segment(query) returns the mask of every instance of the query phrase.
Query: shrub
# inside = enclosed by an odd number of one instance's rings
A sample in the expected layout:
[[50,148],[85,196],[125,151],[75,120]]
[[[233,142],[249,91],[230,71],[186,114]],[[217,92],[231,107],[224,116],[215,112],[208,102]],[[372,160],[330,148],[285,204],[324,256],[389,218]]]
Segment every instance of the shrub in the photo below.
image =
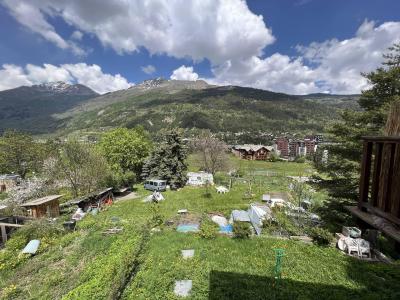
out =
[[297,156],[294,161],[294,162],[299,163],[304,163],[306,162],[306,158],[303,156]]
[[250,237],[251,233],[250,225],[246,222],[234,222],[233,227],[233,233],[235,238],[241,239],[245,239]]
[[162,225],[164,221],[164,217],[161,215],[160,208],[158,203],[152,202],[151,205],[151,221],[150,225],[155,227],[160,226]]
[[217,224],[213,223],[208,217],[204,219],[203,220],[200,227],[200,233],[199,233],[202,238],[208,239],[212,239],[216,237],[219,229]]
[[280,157],[274,152],[272,152],[269,157],[268,160],[268,161],[273,162],[275,162],[280,161]]
[[318,227],[313,227],[309,230],[309,234],[312,238],[314,242],[315,243],[319,245],[329,245],[332,239],[332,235],[328,230]]
[[65,232],[63,228],[60,224],[50,222],[46,219],[42,218],[42,219],[33,220],[28,222],[21,228],[12,235],[12,239],[17,238],[15,237],[20,237],[24,238],[26,243],[30,240],[34,239],[38,239],[40,240],[45,239],[49,241],[53,240],[60,236]]

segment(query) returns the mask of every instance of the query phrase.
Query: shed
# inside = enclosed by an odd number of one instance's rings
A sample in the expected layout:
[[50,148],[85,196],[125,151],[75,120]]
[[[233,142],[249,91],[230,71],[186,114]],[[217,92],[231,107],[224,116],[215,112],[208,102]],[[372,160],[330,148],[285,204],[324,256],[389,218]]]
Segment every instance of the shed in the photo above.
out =
[[188,179],[187,184],[197,186],[204,185],[208,182],[210,184],[214,184],[213,180],[213,176],[211,173],[203,172],[189,172],[187,173]]
[[62,196],[63,195],[52,195],[40,198],[25,203],[21,205],[21,207],[25,207],[28,211],[28,213],[31,217],[35,218],[48,217],[56,217],[60,215],[59,200]]
[[21,178],[19,175],[11,174],[2,174],[4,175],[0,175],[0,192],[4,192],[17,185],[20,184],[21,180]]
[[113,188],[106,188],[108,189],[100,190],[80,198],[69,201],[65,206],[77,205],[80,208],[84,211],[86,211],[90,208],[99,208],[105,205],[109,205],[113,203],[114,199],[113,191],[112,193]]

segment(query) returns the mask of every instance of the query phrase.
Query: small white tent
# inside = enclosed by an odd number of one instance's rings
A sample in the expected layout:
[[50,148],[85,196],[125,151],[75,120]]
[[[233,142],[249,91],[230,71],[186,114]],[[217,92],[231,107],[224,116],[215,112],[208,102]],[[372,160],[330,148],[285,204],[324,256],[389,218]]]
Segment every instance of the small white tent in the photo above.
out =
[[272,214],[271,209],[267,206],[253,203],[248,210],[248,214],[251,222],[258,236],[259,235],[261,234],[263,222],[264,220],[268,220],[272,218]]
[[190,185],[196,186],[205,185],[207,182],[212,185],[214,184],[213,180],[213,176],[211,173],[201,172],[188,172],[187,175],[188,179],[187,184]]

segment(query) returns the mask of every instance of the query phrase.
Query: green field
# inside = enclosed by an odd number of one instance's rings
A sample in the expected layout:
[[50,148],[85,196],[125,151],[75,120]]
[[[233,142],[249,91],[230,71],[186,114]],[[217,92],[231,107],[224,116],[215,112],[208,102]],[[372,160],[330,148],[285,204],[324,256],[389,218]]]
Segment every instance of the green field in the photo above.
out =
[[[175,280],[193,279],[193,287],[190,299],[400,299],[400,271],[398,266],[362,262],[344,255],[333,247],[323,247],[266,236],[254,237],[248,240],[238,240],[223,236],[208,240],[194,234],[177,233],[174,226],[162,226],[160,232],[151,231],[154,213],[152,204],[142,202],[143,197],[150,193],[138,186],[137,192],[140,198],[118,202],[95,216],[88,216],[78,224],[76,232],[65,233],[42,239],[41,252],[31,258],[23,258],[18,254],[27,241],[18,233],[0,253],[0,286],[2,299],[179,299],[173,293]],[[186,207],[193,216],[201,217],[207,212],[219,212],[228,217],[232,209],[246,209],[250,203],[259,200],[263,192],[287,190],[288,178],[281,176],[266,176],[258,178],[262,184],[253,188],[254,198],[245,200],[243,196],[248,187],[246,183],[235,182],[230,192],[224,195],[216,194],[213,188],[210,198],[205,196],[205,188],[186,187],[178,191],[168,191],[164,193],[166,200],[159,204],[158,214],[165,220],[176,220],[178,210]],[[305,164],[256,162],[256,168],[293,175],[311,168]],[[274,251],[277,247],[285,249],[282,280],[277,286],[273,278]],[[195,249],[195,257],[190,260],[182,260],[180,250],[189,248]],[[123,233],[112,235],[102,235],[103,230],[116,226],[124,228]],[[254,170],[249,162],[243,162],[243,168]]]

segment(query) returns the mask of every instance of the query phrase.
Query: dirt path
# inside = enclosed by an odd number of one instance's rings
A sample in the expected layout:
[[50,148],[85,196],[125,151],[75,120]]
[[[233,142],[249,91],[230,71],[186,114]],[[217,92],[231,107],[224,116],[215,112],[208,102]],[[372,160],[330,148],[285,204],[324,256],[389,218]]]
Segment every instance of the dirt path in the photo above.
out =
[[116,197],[116,200],[117,202],[120,201],[130,200],[139,198],[139,195],[135,192],[130,192],[130,193],[124,196],[118,197]]

